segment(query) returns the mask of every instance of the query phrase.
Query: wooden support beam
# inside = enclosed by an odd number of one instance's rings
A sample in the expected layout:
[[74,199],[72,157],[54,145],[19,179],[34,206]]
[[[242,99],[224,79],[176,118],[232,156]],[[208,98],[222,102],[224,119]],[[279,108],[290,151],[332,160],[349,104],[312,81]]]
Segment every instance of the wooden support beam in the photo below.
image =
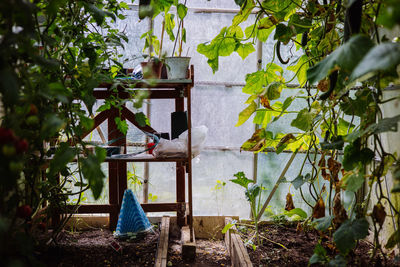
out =
[[[185,261],[194,261],[196,257],[196,244],[194,234],[194,230],[192,230],[192,234],[191,235],[189,226],[185,226],[181,228],[181,234],[182,254],[182,259]],[[193,241],[189,240],[192,239],[189,237],[193,236]]]
[[[178,203],[182,203],[186,202],[185,181],[185,169],[182,163],[177,161],[176,166],[176,202]],[[177,210],[177,222],[180,227],[186,225],[186,205],[182,205],[180,209]]]
[[[116,213],[118,214],[120,209],[120,205],[116,204],[86,204],[78,207],[75,213]],[[181,210],[183,205],[184,208],[187,204],[183,202],[176,203],[146,203],[140,204],[145,212],[171,212]],[[67,205],[67,211],[70,213],[75,206],[72,205]]]
[[168,216],[163,216],[161,222],[161,227],[160,225],[161,231],[158,246],[155,264],[154,266],[157,267],[166,267],[167,265],[168,244],[169,240],[169,235],[170,217]]
[[108,119],[110,114],[109,110],[106,110],[101,112],[94,117],[94,124],[92,128],[86,132],[80,137],[83,139],[85,137],[107,119]]
[[133,124],[139,129],[145,132],[151,133],[155,133],[156,131],[151,127],[147,125],[145,126],[140,126],[136,119],[136,118],[135,114],[128,109],[124,106],[123,106],[121,112],[124,117],[125,118]]

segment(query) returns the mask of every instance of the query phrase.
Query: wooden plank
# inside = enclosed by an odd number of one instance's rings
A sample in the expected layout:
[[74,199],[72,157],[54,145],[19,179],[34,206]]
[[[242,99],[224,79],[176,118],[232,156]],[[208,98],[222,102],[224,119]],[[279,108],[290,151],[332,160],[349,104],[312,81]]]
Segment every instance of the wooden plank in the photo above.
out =
[[[87,205],[83,205],[79,206],[76,212],[77,213],[106,213],[119,212],[119,205],[115,204],[85,204]],[[67,209],[71,210],[74,206],[72,205],[67,205]]]
[[113,83],[102,83],[98,85],[98,88],[110,88],[114,85],[120,86],[124,86],[128,87],[131,86],[137,88],[178,88],[186,85],[190,85],[193,83],[192,79],[181,79],[177,80],[161,79],[136,80],[134,80],[125,79],[125,80],[119,79],[121,80],[115,80],[115,82]]
[[163,216],[161,222],[161,230],[156,257],[155,267],[163,267],[167,266],[168,243],[169,239],[169,233],[170,217],[168,216]]
[[[116,204],[86,204],[79,206],[75,213],[119,213],[120,205]],[[185,205],[187,203],[181,202],[176,203],[146,203],[140,204],[145,212],[159,212],[176,211],[182,208],[180,207]],[[71,205],[67,205],[67,210],[71,211],[75,206]]]
[[194,261],[196,256],[196,244],[194,234],[194,230],[192,230],[192,234],[193,240],[191,243],[190,239],[191,235],[189,226],[185,226],[181,228],[181,234],[182,254],[182,259],[185,261]]
[[141,204],[142,207],[145,212],[160,212],[173,211],[177,211],[181,206],[185,204],[186,203],[182,203],[178,202],[179,203],[145,203]]
[[[247,252],[247,251],[239,234],[237,234],[237,230],[235,226],[233,226],[226,232],[225,237],[225,243],[228,250],[230,254],[232,266],[237,267],[252,267],[253,265]],[[228,217],[224,220],[226,224],[231,223],[232,219]]]

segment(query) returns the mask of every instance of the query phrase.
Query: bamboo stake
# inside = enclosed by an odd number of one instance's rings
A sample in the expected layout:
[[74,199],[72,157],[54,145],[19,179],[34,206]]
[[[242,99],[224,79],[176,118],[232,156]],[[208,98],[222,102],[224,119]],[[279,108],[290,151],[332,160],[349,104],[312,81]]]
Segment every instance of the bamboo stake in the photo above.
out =
[[286,165],[276,183],[274,187],[270,193],[262,208],[258,214],[257,219],[258,220],[260,220],[261,217],[268,205],[272,197],[276,191],[280,183],[293,161],[297,153],[297,152],[298,151],[294,152],[289,160]]
[[162,23],[162,30],[160,44],[159,54],[159,58],[160,60],[162,55],[163,41],[164,35],[165,25],[165,17]]

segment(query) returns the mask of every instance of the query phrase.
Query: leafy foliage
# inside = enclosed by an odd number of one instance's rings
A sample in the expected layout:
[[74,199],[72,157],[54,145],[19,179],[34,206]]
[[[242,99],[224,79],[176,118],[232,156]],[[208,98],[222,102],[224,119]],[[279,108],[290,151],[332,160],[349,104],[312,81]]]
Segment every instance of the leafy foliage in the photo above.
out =
[[[317,1],[235,1],[241,7],[230,25],[223,25],[219,34],[209,41],[198,46],[198,52],[205,55],[214,73],[219,69],[219,56],[229,56],[236,51],[244,59],[255,47],[256,41],[266,42],[270,34],[275,41],[274,58],[257,71],[246,75],[243,93],[250,95],[246,102],[247,106],[239,115],[237,126],[241,125],[252,116],[257,129],[240,149],[257,153],[272,149],[277,153],[289,149],[293,151],[306,150],[306,155],[299,173],[291,182],[297,191],[307,187],[314,200],[303,199],[313,210],[317,230],[326,231],[332,225],[334,239],[340,254],[331,259],[321,244],[316,247],[310,263],[320,263],[332,266],[345,266],[345,256],[354,248],[356,241],[365,237],[368,231],[367,208],[374,201],[361,195],[364,187],[368,192],[376,194],[378,204],[384,199],[393,207],[392,198],[388,193],[374,188],[383,188],[382,183],[392,164],[399,161],[397,152],[392,154],[382,145],[381,134],[392,131],[397,133],[400,114],[390,118],[382,118],[382,106],[395,99],[383,100],[385,86],[399,83],[400,46],[395,32],[385,31],[386,35],[382,35],[378,28],[386,27],[391,29],[399,25],[400,9],[396,1],[390,0],[365,2],[361,1],[334,1],[322,4]],[[344,190],[357,194],[357,202],[351,205],[352,217],[348,218],[339,195]],[[279,49],[285,45],[294,47],[302,52],[283,61]],[[395,182],[390,191],[394,193],[400,192],[399,167],[391,168]],[[270,126],[284,119],[288,119],[292,128],[281,126],[281,132]],[[302,89],[295,94],[287,91],[294,85],[289,83],[297,80]],[[373,218],[378,224],[383,224],[386,213],[375,214]],[[382,228],[374,228],[375,246],[380,247],[378,236]],[[392,248],[398,240],[398,234],[393,234],[387,247]],[[308,161],[312,166],[312,171],[304,175],[303,168]],[[301,110],[292,110],[294,106],[301,106]],[[294,73],[290,80],[283,79]],[[336,216],[326,216],[325,211]],[[243,53],[245,45],[249,53]],[[329,184],[321,186],[321,180]],[[397,207],[394,216],[399,216]],[[253,11],[256,16],[248,16]],[[280,62],[275,62],[275,55]],[[247,26],[242,29],[245,21]]]
[[[84,191],[90,188],[96,200],[102,191],[105,176],[101,170],[100,164],[105,160],[105,151],[97,147],[94,153],[80,137],[93,127],[93,107],[96,100],[92,91],[99,83],[111,81],[122,67],[116,47],[122,48],[128,40],[124,33],[111,26],[114,21],[125,18],[122,12],[128,5],[115,0],[105,1],[81,1],[69,0],[35,1],[5,0],[0,2],[0,92],[2,114],[0,132],[1,161],[0,170],[8,182],[0,184],[0,244],[7,242],[8,246],[1,246],[2,264],[6,266],[13,265],[39,266],[33,257],[31,233],[39,221],[33,217],[39,213],[44,213],[40,223],[46,224],[53,215],[65,209],[67,203],[79,205]],[[28,207],[32,210],[31,214],[22,220],[15,211],[21,206]],[[79,187],[76,193],[65,187],[66,183]],[[53,232],[54,239],[60,229],[57,225]],[[64,224],[68,216],[63,216],[59,226]],[[76,199],[70,200],[72,195],[76,195]],[[46,203],[47,208],[41,210]]]

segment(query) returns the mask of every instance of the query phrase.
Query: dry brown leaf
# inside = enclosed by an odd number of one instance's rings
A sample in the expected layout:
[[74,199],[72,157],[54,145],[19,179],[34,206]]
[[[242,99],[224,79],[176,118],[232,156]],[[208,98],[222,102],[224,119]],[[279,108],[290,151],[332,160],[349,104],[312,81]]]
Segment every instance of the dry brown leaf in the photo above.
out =
[[331,156],[328,160],[328,168],[330,171],[332,177],[335,182],[335,183],[339,182],[339,178],[338,175],[341,169],[341,162],[340,164],[337,160],[336,162]]
[[325,217],[325,205],[323,200],[320,196],[316,204],[313,209],[313,218],[320,218]]
[[348,219],[347,213],[342,204],[340,196],[340,191],[338,191],[335,195],[333,202],[333,213],[334,217],[333,222],[335,226],[336,229],[346,220]]
[[328,91],[329,87],[329,80],[325,78],[325,79],[319,81],[318,86],[317,84],[317,88],[321,91],[324,92]]
[[262,105],[263,106],[268,109],[274,110],[273,109],[270,105],[270,103],[268,99],[269,98],[267,98],[264,96],[260,96],[260,101]]
[[300,221],[297,225],[296,230],[297,233],[304,231],[303,230],[302,222],[301,224]]
[[286,201],[285,210],[289,211],[295,208],[293,201],[292,196],[289,192],[286,196]]
[[383,224],[385,220],[386,216],[386,212],[382,204],[381,203],[377,203],[374,207],[372,213],[372,218],[373,218],[375,222],[380,223],[378,224],[382,227]]
[[296,140],[295,136],[292,134],[287,134],[283,137],[282,137],[280,141],[276,146],[277,149],[283,145],[287,143],[290,143],[292,139],[293,140]]

